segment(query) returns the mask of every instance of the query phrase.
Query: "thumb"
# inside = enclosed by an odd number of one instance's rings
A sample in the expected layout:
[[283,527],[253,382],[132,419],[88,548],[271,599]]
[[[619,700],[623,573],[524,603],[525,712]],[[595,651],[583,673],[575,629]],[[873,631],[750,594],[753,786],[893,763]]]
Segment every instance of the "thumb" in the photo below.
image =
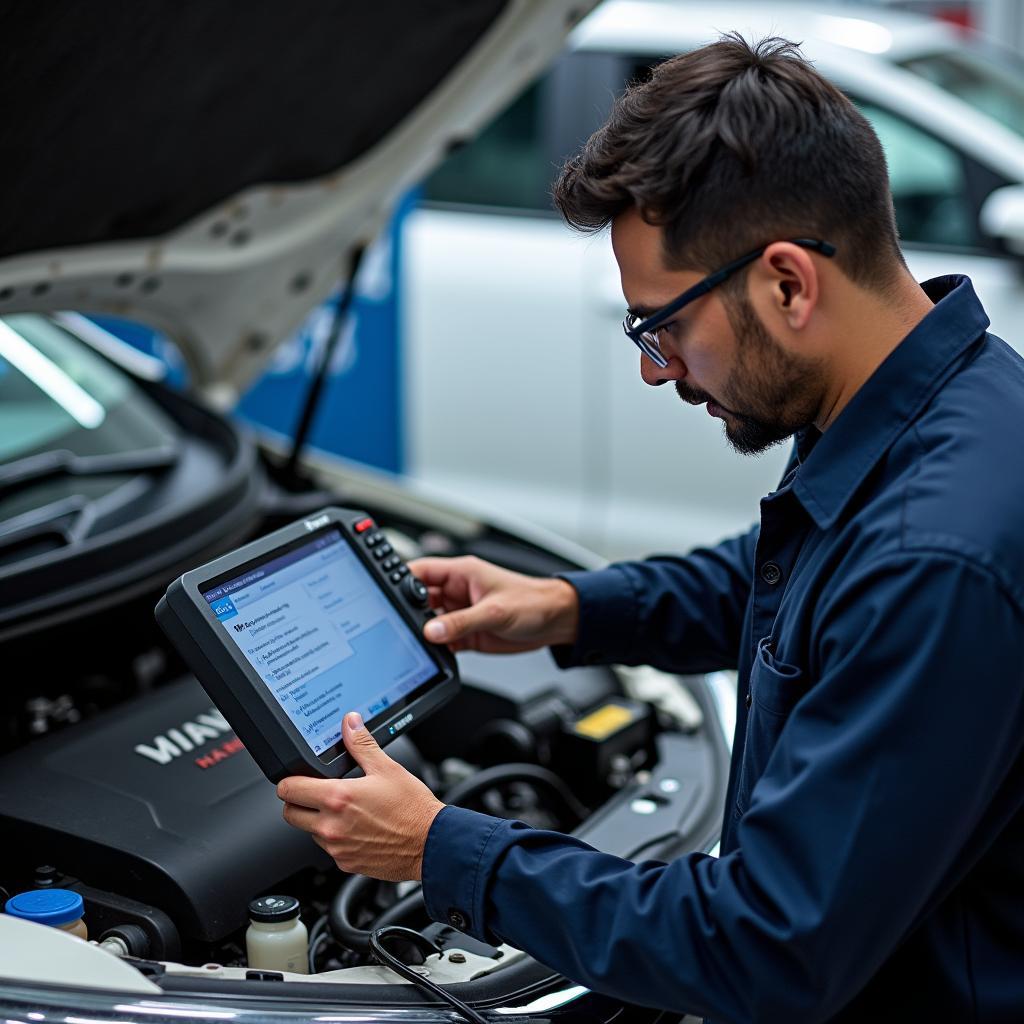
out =
[[510,616],[507,610],[498,602],[485,599],[476,605],[454,611],[432,619],[424,626],[424,636],[430,641],[437,643],[452,643],[476,632],[496,632],[508,626],[510,622]]
[[346,749],[364,771],[367,776],[378,773],[391,761],[365,726],[358,712],[350,712],[343,717],[343,740]]

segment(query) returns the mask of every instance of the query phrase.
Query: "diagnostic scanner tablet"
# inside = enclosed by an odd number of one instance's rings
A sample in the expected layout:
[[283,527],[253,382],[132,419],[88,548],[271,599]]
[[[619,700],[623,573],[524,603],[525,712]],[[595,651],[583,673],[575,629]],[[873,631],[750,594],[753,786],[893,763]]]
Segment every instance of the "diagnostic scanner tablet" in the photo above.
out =
[[371,518],[363,512],[333,507],[285,527],[187,573],[171,584],[155,610],[157,621],[271,782],[293,774],[338,778],[356,766],[340,739],[343,714],[357,710],[381,746],[450,698],[458,688],[457,668],[449,650],[425,642],[421,629],[430,616],[427,589],[410,572]]

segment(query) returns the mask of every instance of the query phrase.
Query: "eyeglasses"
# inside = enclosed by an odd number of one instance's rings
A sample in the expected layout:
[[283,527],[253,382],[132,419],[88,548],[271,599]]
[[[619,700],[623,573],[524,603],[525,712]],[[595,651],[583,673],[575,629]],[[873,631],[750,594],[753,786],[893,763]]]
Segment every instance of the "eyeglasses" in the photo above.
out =
[[[658,326],[687,305],[706,294],[736,272],[762,255],[769,246],[765,245],[731,262],[701,280],[664,306],[645,318],[633,313],[627,313],[623,321],[623,331],[658,368],[666,368],[668,360],[662,352],[658,338]],[[791,244],[815,251],[827,257],[832,257],[836,251],[835,246],[827,242],[804,238],[788,239]]]

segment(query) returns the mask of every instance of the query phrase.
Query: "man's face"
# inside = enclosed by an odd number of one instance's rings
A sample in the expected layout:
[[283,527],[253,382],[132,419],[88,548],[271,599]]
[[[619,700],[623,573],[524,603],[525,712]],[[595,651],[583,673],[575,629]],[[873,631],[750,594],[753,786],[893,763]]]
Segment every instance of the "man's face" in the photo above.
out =
[[[786,350],[765,327],[747,298],[726,296],[719,288],[686,307],[659,328],[659,344],[670,365],[659,369],[646,355],[641,354],[641,377],[651,386],[673,381],[680,399],[692,405],[706,404],[708,413],[723,420],[727,439],[739,453],[757,454],[812,423],[822,404],[824,380],[818,360]],[[702,278],[702,273],[669,270],[664,266],[661,229],[645,223],[634,210],[618,216],[612,227],[612,243],[621,274],[623,292],[632,311],[648,316]]]

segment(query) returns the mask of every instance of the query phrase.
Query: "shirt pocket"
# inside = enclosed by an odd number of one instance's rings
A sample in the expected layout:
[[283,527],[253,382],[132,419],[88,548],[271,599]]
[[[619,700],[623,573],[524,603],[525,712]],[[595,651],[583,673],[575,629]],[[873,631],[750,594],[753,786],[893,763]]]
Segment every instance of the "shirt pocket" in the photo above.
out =
[[734,818],[738,820],[748,807],[752,790],[764,772],[775,746],[793,708],[806,691],[806,675],[799,667],[777,660],[773,654],[771,637],[759,641],[751,672],[749,686],[750,702],[747,714],[744,749],[740,766],[733,811]]

